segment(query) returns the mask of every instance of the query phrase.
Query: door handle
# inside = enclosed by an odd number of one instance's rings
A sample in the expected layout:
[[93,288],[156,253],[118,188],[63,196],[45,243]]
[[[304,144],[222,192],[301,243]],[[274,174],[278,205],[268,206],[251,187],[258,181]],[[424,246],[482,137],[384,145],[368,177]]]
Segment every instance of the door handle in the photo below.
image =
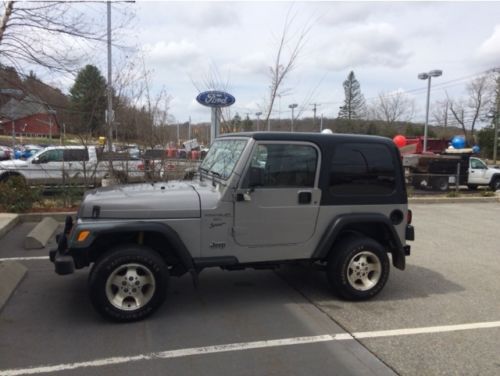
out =
[[301,204],[310,204],[312,199],[312,193],[308,191],[302,191],[298,193],[298,203]]

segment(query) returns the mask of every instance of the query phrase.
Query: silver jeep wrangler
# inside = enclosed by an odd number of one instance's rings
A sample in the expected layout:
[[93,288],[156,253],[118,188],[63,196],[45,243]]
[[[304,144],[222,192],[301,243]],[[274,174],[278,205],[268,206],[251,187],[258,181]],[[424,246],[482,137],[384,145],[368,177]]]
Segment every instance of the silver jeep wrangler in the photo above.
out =
[[121,186],[97,189],[87,192],[74,222],[68,217],[64,232],[58,236],[58,249],[49,252],[57,274],[69,274],[73,271],[93,264],[89,279],[90,298],[95,308],[105,317],[120,321],[138,320],[150,314],[165,301],[169,277],[191,273],[195,281],[199,272],[208,267],[236,270],[247,268],[274,268],[284,263],[307,261],[323,265],[333,290],[343,298],[354,300],[368,299],[380,292],[388,279],[390,266],[389,253],[396,268],[405,269],[405,258],[411,251],[405,240],[414,240],[414,235],[399,151],[390,139],[368,136],[301,133],[264,133],[224,134],[213,143],[194,180]]

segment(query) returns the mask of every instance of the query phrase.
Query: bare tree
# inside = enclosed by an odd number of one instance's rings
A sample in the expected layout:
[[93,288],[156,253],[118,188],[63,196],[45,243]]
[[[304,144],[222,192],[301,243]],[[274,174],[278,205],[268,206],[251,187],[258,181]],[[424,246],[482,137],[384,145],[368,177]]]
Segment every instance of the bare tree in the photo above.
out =
[[265,122],[268,122],[273,110],[274,104],[277,96],[284,95],[285,90],[283,90],[282,86],[285,80],[296,67],[299,57],[307,41],[307,37],[313,24],[306,24],[300,32],[294,33],[292,29],[295,19],[295,15],[291,16],[291,8],[286,16],[284,24],[279,40],[276,54],[273,65],[269,67],[270,83],[269,89],[270,89],[268,101],[265,112]]
[[[6,1],[0,23],[0,64],[13,66],[20,72],[25,65],[39,66],[58,71],[71,71],[78,66],[85,54],[84,50],[93,51],[89,47],[97,42],[106,41],[105,22],[100,25],[93,17],[88,17],[87,13],[91,11],[89,3],[77,2],[50,1],[46,2],[28,2]],[[117,25],[114,29],[119,29],[123,25]]]
[[475,128],[479,120],[484,117],[491,108],[492,104],[494,89],[494,81],[491,74],[486,74],[484,75],[472,80],[466,87],[467,97],[459,100],[453,100],[449,98],[449,108],[454,120],[461,126],[465,137],[470,143],[474,143],[475,139]]
[[380,92],[376,101],[376,102],[371,111],[374,118],[385,121],[389,125],[393,124],[398,121],[410,121],[413,117],[415,109],[415,104],[413,99],[408,96],[405,92],[399,90],[395,92],[389,93]]
[[445,129],[448,127],[449,123],[450,107],[450,103],[448,99],[443,100],[435,102],[432,107],[433,109],[432,115],[436,124],[436,125],[441,126]]

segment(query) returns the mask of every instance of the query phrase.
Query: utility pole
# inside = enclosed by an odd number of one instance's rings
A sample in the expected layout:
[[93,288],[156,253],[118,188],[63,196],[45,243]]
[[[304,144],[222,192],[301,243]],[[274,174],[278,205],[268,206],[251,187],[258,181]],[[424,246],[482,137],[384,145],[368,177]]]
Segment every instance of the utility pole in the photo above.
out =
[[291,110],[291,132],[294,132],[294,110],[298,105],[294,103],[288,106]]
[[111,32],[111,1],[107,0],[107,44],[108,62],[107,60],[108,66],[107,95],[107,125],[108,135],[107,139],[108,151],[111,152],[112,150],[112,133],[113,135],[112,127],[113,117],[112,98],[112,55]]
[[191,140],[191,116],[189,116],[188,125],[188,140]]
[[313,131],[315,128],[316,116],[317,106],[321,105],[319,104],[314,103],[313,105],[312,103],[313,109]]
[[320,133],[323,129],[323,113],[321,114],[320,127]]
[[498,136],[498,132],[500,113],[500,77],[497,77],[497,81],[496,100],[496,108],[494,128],[494,134],[493,155],[494,163],[496,166],[497,158]]

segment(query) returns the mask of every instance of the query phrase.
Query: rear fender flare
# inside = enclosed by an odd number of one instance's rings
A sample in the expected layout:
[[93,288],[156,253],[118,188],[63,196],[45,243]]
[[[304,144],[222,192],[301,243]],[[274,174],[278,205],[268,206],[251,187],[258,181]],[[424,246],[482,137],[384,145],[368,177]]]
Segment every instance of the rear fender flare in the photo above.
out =
[[313,254],[313,259],[322,260],[326,259],[333,246],[348,226],[352,224],[358,224],[362,223],[367,224],[372,224],[383,225],[389,236],[391,241],[394,246],[389,249],[393,257],[393,265],[399,269],[404,270],[405,266],[405,255],[402,243],[394,227],[389,218],[381,214],[367,213],[366,214],[360,213],[358,214],[348,214],[337,216],[331,221],[321,239]]

